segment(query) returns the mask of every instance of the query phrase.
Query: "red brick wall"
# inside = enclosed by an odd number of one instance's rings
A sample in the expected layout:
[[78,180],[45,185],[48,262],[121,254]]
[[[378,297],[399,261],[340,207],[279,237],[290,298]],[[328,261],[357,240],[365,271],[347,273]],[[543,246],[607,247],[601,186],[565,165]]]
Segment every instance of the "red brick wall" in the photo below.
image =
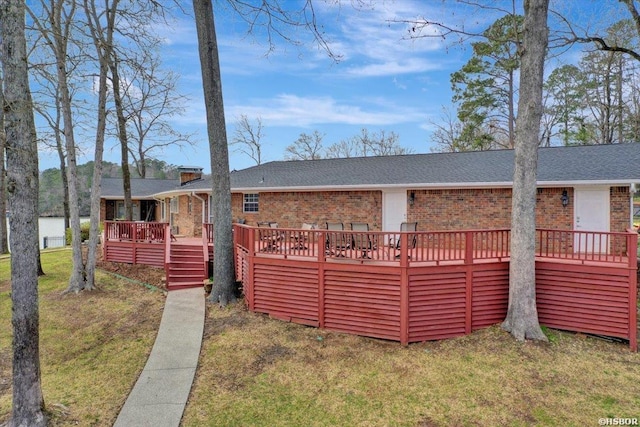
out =
[[[177,198],[179,199],[178,206],[179,214],[173,214],[173,219],[172,226],[178,226],[178,235],[189,236],[202,236],[202,208],[203,202],[197,197],[184,195]],[[208,195],[204,194],[198,194],[199,197],[205,200],[208,200]],[[209,212],[205,210],[205,216]]]
[[631,226],[630,198],[631,196],[628,187],[612,187],[610,190],[610,204],[611,208],[610,215],[610,230],[613,232],[619,232],[624,231]]
[[367,222],[372,230],[380,230],[382,222],[382,193],[378,191],[341,191],[337,192],[260,193],[259,200],[259,213],[243,212],[243,194],[233,194],[232,199],[233,219],[244,218],[247,224],[255,225],[259,222],[268,221],[278,222],[280,227],[289,228],[300,227],[303,222],[310,223],[315,223],[324,228],[326,222],[344,222],[346,230],[350,228],[349,222]]
[[508,228],[510,223],[511,199],[511,189],[452,189],[448,190],[409,190],[415,193],[414,206],[407,206],[407,222],[418,222],[418,230],[452,230],[469,229]]
[[[303,222],[315,223],[324,228],[326,222],[343,222],[348,230],[350,222],[367,222],[372,230],[380,230],[382,222],[382,191],[339,191],[341,192],[260,193],[258,213],[243,212],[243,195],[239,193],[232,194],[232,217],[234,222],[243,219],[251,226],[263,221],[277,221],[280,227],[291,228],[299,227]],[[407,206],[407,221],[418,221],[419,230],[439,230],[509,228],[511,219],[511,189],[452,189],[448,190],[408,190],[415,193],[414,206]],[[561,198],[564,188],[540,188],[536,195],[538,228],[561,229],[572,229],[574,213],[574,191],[568,186],[569,205],[562,208]],[[611,231],[625,231],[629,226],[630,210],[628,187],[613,187],[611,191]],[[201,235],[201,202],[194,197],[190,218],[185,219],[183,213],[187,212],[187,196],[181,196],[179,219],[180,235]]]
[[[454,189],[450,190],[412,190],[415,194],[414,206],[408,206],[407,216],[409,222],[418,221],[420,230],[438,230],[502,228],[509,228],[511,219],[511,189]],[[538,188],[536,199],[536,225],[540,228],[573,230],[574,206],[574,190],[570,188]],[[625,231],[629,227],[630,209],[630,196],[628,187],[612,187],[611,194],[610,231],[615,232]],[[569,198],[569,205],[562,208],[561,197],[565,189]]]
[[[537,191],[536,204],[536,227],[546,229],[554,229],[569,230],[573,229],[574,217],[574,201],[573,188],[539,188]],[[569,204],[565,207],[562,206],[562,194],[566,189],[569,200]]]
[[[471,189],[465,190],[454,189],[450,190],[410,190],[415,192],[415,202],[413,207],[408,207],[408,221],[417,221],[421,230],[446,230],[476,228],[509,228],[511,218],[511,189]],[[574,214],[574,190],[570,188],[538,188],[536,199],[536,223],[538,228],[561,229],[572,229]],[[630,211],[629,202],[629,189],[625,187],[613,187],[611,191],[611,231],[616,232],[625,231],[629,226]],[[565,189],[569,198],[569,205],[562,208],[561,197]]]

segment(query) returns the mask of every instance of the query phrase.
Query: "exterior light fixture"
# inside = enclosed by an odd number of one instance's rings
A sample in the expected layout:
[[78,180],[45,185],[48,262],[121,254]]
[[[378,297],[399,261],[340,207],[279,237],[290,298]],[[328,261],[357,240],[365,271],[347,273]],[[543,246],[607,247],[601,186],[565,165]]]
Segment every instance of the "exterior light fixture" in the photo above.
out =
[[564,207],[568,206],[569,202],[569,198],[567,190],[563,190],[561,198],[562,206]]
[[411,192],[408,198],[408,202],[409,206],[413,206],[415,202],[415,192]]

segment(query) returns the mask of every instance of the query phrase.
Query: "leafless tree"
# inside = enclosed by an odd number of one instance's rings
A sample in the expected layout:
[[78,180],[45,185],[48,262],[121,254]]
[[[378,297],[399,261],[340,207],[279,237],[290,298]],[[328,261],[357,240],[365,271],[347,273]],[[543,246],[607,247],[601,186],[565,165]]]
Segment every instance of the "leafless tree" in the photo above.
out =
[[349,158],[353,157],[364,156],[354,137],[332,144],[326,148],[325,155],[326,158]]
[[384,156],[408,154],[412,153],[412,150],[401,146],[399,143],[399,135],[393,131],[388,133],[386,131],[382,130],[370,134],[367,129],[362,129],[361,134],[355,137],[354,137],[357,143],[362,149],[365,156]]
[[292,144],[286,147],[285,152],[285,159],[290,160],[312,160],[321,159],[323,156],[323,148],[322,141],[325,135],[316,130],[311,134],[301,133],[297,140]]
[[[571,46],[577,43],[591,44],[598,50],[609,52],[613,52],[627,55],[640,62],[640,53],[635,47],[618,43],[618,40],[612,40],[600,34],[590,34],[588,26],[581,26],[582,22],[574,22],[562,13],[557,11],[550,11],[557,24],[551,36],[550,44],[556,46]],[[623,4],[631,18],[637,34],[640,35],[640,14],[634,0],[619,0],[618,3]]]
[[[518,110],[516,125],[514,173],[512,196],[512,220],[509,305],[507,315],[502,326],[518,340],[530,339],[547,340],[538,323],[535,293],[535,214],[537,159],[537,151],[540,141],[540,127],[542,112],[543,69],[546,51],[549,41],[549,33],[547,24],[549,0],[524,0],[525,13],[522,48],[519,53],[521,59]],[[463,25],[457,26],[422,18],[402,22],[410,25],[410,37],[455,37],[461,42],[481,36],[479,32],[467,31]],[[512,10],[502,8],[500,3],[488,3],[471,0],[459,0],[459,3],[473,8],[496,13],[500,16],[511,14]]]
[[[66,153],[64,144],[62,118],[58,92],[58,85],[53,81],[49,81],[55,87],[53,97],[55,106],[45,105],[36,101],[34,105],[35,110],[44,120],[48,126],[48,131],[42,132],[50,138],[45,137],[40,140],[46,145],[51,138],[55,143],[55,149],[58,155],[62,182],[63,186],[63,201],[64,223],[65,230],[70,228],[70,203],[69,196],[68,177],[66,163]],[[34,71],[33,75],[37,75],[38,71]],[[48,72],[47,76],[53,78]],[[46,87],[46,84],[41,87]]]
[[[108,86],[107,81],[108,77],[110,50],[112,49],[116,15],[115,8],[109,7],[102,9],[97,8],[94,0],[82,0],[90,36],[95,49],[99,67],[97,92],[98,96],[96,132],[94,154],[94,170],[91,191],[90,233],[87,260],[85,268],[86,276],[86,287],[92,290],[95,286],[95,275],[99,238],[101,180],[103,167],[103,155],[107,116],[106,108],[108,92]],[[117,6],[118,0],[114,0],[113,5]]]
[[461,141],[460,136],[462,132],[462,125],[452,114],[448,108],[444,107],[439,121],[430,121],[431,125],[435,127],[431,137],[432,141],[436,143],[436,146],[431,148],[431,152],[450,152],[467,151],[466,147],[459,147]]
[[4,81],[4,127],[6,134],[7,178],[8,205],[11,212],[10,220],[11,266],[11,284],[13,343],[13,399],[12,416],[8,426],[45,426],[44,401],[41,384],[39,345],[38,279],[37,273],[38,255],[38,152],[32,102],[29,85],[25,31],[25,2],[18,0],[1,0],[0,5],[0,39],[2,43],[2,62]]
[[[326,52],[329,57],[335,61],[339,61],[342,57],[331,49],[329,40],[323,29],[322,25],[318,24],[313,0],[307,0],[301,3],[298,8],[292,6],[288,0],[274,0],[264,1],[260,0],[238,1],[227,0],[225,4],[235,11],[237,16],[247,24],[249,34],[253,34],[256,30],[260,30],[260,35],[264,34],[268,45],[268,54],[275,49],[277,40],[281,40],[291,45],[298,46],[303,43],[294,36],[302,32],[311,35],[320,49]],[[368,3],[374,4],[374,0],[357,0],[349,2],[355,8],[365,8]],[[338,0],[334,2],[339,4],[342,0]]]
[[[167,23],[166,18],[170,11],[170,7],[181,2],[164,3],[160,2],[141,2],[130,0],[105,0],[105,6],[98,9],[107,9],[112,13],[116,13],[116,23],[114,29],[116,35],[108,52],[108,65],[110,73],[110,86],[115,116],[115,133],[120,146],[125,214],[125,219],[133,220],[133,213],[131,195],[131,172],[129,166],[129,158],[132,151],[136,153],[137,159],[140,165],[144,165],[144,161],[139,156],[148,157],[149,153],[144,147],[149,142],[145,134],[140,141],[140,134],[136,132],[130,132],[131,124],[133,117],[127,109],[134,104],[127,103],[127,98],[130,76],[144,76],[144,68],[149,64],[141,63],[140,59],[146,58],[141,52],[152,52],[159,43],[160,37],[153,31],[154,27],[152,23]],[[138,146],[143,145],[142,153],[138,148],[131,150],[130,142],[135,139]],[[157,122],[151,126],[154,131],[158,129]],[[143,133],[150,129],[144,125],[141,129]],[[142,109],[140,114],[145,117],[147,113]],[[167,117],[163,112],[159,117]],[[152,115],[157,116],[158,109]]]
[[334,144],[328,147],[326,153],[327,158],[351,157],[382,156],[409,154],[413,151],[398,144],[399,136],[394,132],[387,133],[383,130],[371,133],[367,129],[363,128],[360,134]]
[[530,339],[546,341],[546,337],[539,325],[536,303],[535,268],[536,200],[537,164],[541,118],[543,109],[542,97],[544,64],[548,41],[548,32],[547,21],[549,0],[526,0],[525,5],[525,14],[523,44],[521,55],[521,68],[520,91],[516,129],[515,152],[512,203],[511,255],[509,277],[509,299],[507,315],[501,327],[509,332],[518,340]]
[[154,152],[160,151],[169,146],[178,146],[191,143],[192,134],[181,133],[174,129],[169,120],[183,113],[186,98],[177,92],[177,84],[179,76],[175,73],[161,69],[161,60],[155,47],[156,40],[151,39],[147,47],[134,54],[128,62],[129,66],[122,68],[126,78],[121,79],[124,85],[122,93],[129,143],[129,152],[134,162],[139,176],[145,179],[147,161]]
[[79,206],[76,202],[78,198],[78,187],[76,150],[71,92],[69,86],[68,53],[72,30],[74,23],[76,8],[76,1],[60,0],[51,0],[48,5],[43,0],[40,4],[43,16],[39,17],[29,9],[28,10],[34,23],[55,61],[57,92],[59,96],[59,106],[62,112],[63,130],[67,162],[67,178],[69,199],[74,202],[70,204],[70,227],[72,231],[72,244],[73,262],[67,292],[78,292],[85,288],[84,265],[82,254]]
[[[235,299],[233,292],[234,281],[231,218],[231,201],[227,139],[224,122],[224,113],[217,43],[212,2],[208,0],[193,0],[193,5],[197,31],[207,118],[207,126],[211,155],[213,214],[214,227],[214,286],[208,300],[224,305]],[[303,28],[308,30],[319,45],[335,58],[330,49],[325,37],[317,23],[312,0],[305,1],[299,9],[293,8],[282,0],[273,0],[268,2],[230,1],[226,3],[237,12],[239,16],[247,22],[250,34],[255,28],[260,27],[266,32],[270,47],[273,47],[274,38],[277,37],[295,44],[298,42],[290,36],[294,28]]]
[[246,115],[242,114],[236,121],[234,134],[231,143],[232,146],[237,146],[237,152],[238,151],[248,156],[259,166],[262,162],[262,138],[264,137],[262,121],[260,117],[258,117],[252,122]]
[[230,182],[228,152],[218,51],[213,8],[210,0],[193,0],[194,13],[196,22],[204,95],[207,117],[207,127],[209,142],[213,186],[212,191],[212,199],[214,234],[214,283],[208,300],[217,303],[223,306],[235,301],[234,288],[233,253]]

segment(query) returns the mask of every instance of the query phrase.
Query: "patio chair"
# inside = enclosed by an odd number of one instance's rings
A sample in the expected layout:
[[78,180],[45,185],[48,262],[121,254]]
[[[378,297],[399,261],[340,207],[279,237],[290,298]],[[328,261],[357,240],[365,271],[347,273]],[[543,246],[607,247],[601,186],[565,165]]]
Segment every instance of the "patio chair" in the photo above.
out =
[[337,257],[344,257],[344,251],[350,247],[346,234],[342,232],[344,229],[343,223],[334,223],[326,222],[326,229],[328,230],[326,240],[326,255],[333,255]]
[[369,232],[369,227],[367,223],[351,223],[351,230],[359,233],[352,233],[352,246],[355,250],[360,252],[360,257],[370,259],[369,253],[373,248],[373,243],[369,234],[362,234],[361,232]]
[[297,249],[304,250],[308,249],[306,243],[308,240],[308,235],[310,230],[314,230],[318,228],[316,224],[308,223],[302,223],[301,228],[303,231],[291,233],[291,237],[294,242],[293,249]]
[[[273,231],[272,229],[278,229],[278,222],[257,222],[259,229],[258,231],[259,235],[259,240],[262,242],[260,251],[278,251],[280,248],[280,242],[285,234],[279,231]],[[270,230],[263,230],[268,229]]]
[[[410,223],[406,222],[401,223],[400,232],[413,232],[417,231],[417,222],[412,222]],[[401,250],[401,240],[400,235],[397,235],[389,240],[389,247],[393,248],[396,252]],[[408,245],[408,249],[412,249],[416,247],[417,239],[417,234],[409,234],[407,237]],[[399,258],[401,254],[396,254],[394,258]],[[411,257],[409,254],[408,256],[410,259]]]

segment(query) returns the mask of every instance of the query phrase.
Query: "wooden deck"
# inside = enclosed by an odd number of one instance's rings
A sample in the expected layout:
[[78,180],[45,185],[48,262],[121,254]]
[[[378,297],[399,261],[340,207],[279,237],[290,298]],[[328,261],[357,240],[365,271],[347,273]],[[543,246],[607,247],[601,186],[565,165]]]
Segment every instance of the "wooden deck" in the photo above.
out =
[[[408,343],[459,336],[502,321],[506,316],[509,282],[509,230],[479,230],[452,232],[422,232],[398,234],[378,232],[342,232],[259,229],[243,226],[235,226],[237,276],[242,280],[247,303],[251,310],[268,314],[276,318],[338,331]],[[633,351],[637,350],[637,233],[595,233],[549,230],[538,230],[536,265],[537,303],[541,324],[555,328],[627,339]],[[399,249],[388,243],[400,238]]]
[[[506,314],[509,280],[509,230],[476,230],[445,232],[417,232],[401,233],[282,229],[266,229],[234,224],[234,237],[236,278],[243,283],[246,302],[250,309],[281,319],[333,330],[409,343],[459,336],[502,321]],[[538,230],[536,254],[537,305],[541,324],[555,328],[628,339],[631,349],[637,350],[637,233],[602,233],[550,230]],[[138,233],[148,240],[125,240],[113,233],[105,239],[105,259],[118,255],[120,262],[162,264],[168,272],[171,264],[172,242],[165,240],[163,245],[148,238],[154,233]],[[205,238],[179,239],[177,243],[200,248],[202,266],[211,258],[212,233],[210,225],[205,225]]]

